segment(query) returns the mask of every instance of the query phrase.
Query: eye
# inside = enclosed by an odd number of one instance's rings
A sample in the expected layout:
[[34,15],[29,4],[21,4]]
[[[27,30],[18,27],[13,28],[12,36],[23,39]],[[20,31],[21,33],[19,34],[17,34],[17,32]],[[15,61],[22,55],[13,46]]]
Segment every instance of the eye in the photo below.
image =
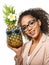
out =
[[29,24],[33,24],[37,21],[35,20],[31,20],[30,22],[29,20]]
[[25,30],[26,28],[26,26],[22,26],[22,29]]
[[30,22],[30,24],[34,24],[34,22]]

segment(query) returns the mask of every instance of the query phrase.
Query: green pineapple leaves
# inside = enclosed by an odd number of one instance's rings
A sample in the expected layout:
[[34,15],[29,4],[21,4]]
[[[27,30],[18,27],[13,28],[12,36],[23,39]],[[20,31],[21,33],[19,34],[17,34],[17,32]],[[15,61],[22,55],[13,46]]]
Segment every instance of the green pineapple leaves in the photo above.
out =
[[7,25],[7,26],[14,25],[15,24],[17,20],[15,11],[13,6],[9,6],[5,5],[3,10],[5,22]]

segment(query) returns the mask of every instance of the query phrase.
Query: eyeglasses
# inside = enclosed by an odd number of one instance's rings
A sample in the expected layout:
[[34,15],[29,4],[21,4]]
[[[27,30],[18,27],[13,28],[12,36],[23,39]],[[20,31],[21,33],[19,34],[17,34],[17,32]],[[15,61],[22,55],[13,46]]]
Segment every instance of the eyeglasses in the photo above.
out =
[[28,26],[32,26],[33,27],[35,25],[36,19],[32,20],[31,19],[28,23],[28,25],[25,25],[21,27],[23,31],[24,30],[27,29]]
[[11,35],[13,33],[17,34],[21,34],[19,27],[18,29],[7,31],[6,32],[7,35]]

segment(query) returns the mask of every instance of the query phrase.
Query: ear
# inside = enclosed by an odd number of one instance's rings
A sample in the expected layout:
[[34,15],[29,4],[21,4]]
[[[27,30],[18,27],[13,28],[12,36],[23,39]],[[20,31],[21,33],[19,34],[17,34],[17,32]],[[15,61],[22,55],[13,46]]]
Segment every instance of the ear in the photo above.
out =
[[42,21],[38,20],[39,26],[41,26],[41,22]]

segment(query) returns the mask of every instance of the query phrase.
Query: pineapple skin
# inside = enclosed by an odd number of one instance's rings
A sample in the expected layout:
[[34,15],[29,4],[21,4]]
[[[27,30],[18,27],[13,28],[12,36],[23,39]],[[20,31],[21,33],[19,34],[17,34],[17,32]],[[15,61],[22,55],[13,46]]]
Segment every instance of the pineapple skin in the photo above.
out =
[[[19,33],[21,34],[12,33],[11,35],[7,35],[7,44],[14,48],[18,48],[22,46],[23,44],[21,32]],[[18,29],[18,27],[14,25],[12,25],[8,27],[6,31],[14,30]]]

